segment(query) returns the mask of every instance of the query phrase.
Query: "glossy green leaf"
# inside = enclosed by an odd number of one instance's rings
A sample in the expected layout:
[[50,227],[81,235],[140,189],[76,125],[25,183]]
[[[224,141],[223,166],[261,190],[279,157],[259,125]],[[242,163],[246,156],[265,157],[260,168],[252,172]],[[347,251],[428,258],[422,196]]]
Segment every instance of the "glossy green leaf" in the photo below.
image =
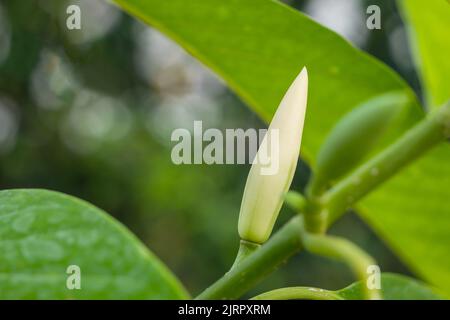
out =
[[420,72],[424,88],[426,92],[427,100],[428,105],[432,108],[438,107],[450,99],[450,61],[449,57],[450,47],[449,35],[450,29],[450,2],[445,0],[399,0],[400,7],[402,8],[409,32],[409,36],[414,57],[416,61],[416,65]]
[[[404,81],[386,66],[352,46],[338,35],[313,21],[303,14],[275,1],[263,0],[199,0],[195,1],[175,0],[166,1],[152,0],[113,0],[126,11],[158,29],[176,41],[188,51],[224,78],[227,82],[264,120],[268,121],[289,85],[301,68],[306,64],[309,72],[309,100],[301,153],[314,165],[314,157],[325,137],[339,119],[357,105],[375,96],[394,90],[409,90]],[[446,146],[440,146],[383,186],[362,203],[361,208],[364,217],[395,250],[411,268],[428,281],[450,292],[450,257],[447,252],[450,245],[450,207],[448,203],[450,149]],[[413,107],[408,121],[398,127],[399,132],[423,115],[417,107]],[[439,68],[444,68],[448,62],[437,59]],[[442,86],[448,86],[447,76],[443,79],[439,76]],[[427,71],[433,76],[434,68]],[[444,34],[441,42],[446,42]],[[439,52],[444,55],[448,50]],[[438,32],[446,32],[447,28]]]
[[[388,300],[437,300],[442,298],[435,293],[425,284],[414,279],[402,275],[387,273],[381,274],[381,290],[383,295],[383,299]],[[334,292],[339,296],[346,300],[359,300],[363,299],[361,288],[362,285],[366,285],[359,282],[357,282],[341,290]]]
[[113,0],[126,11],[158,29],[183,46],[186,50],[220,75],[264,120],[269,121],[290,84],[305,65],[308,69],[309,77],[308,109],[302,143],[302,155],[312,162],[321,143],[336,121],[355,106],[377,95],[394,90],[409,90],[408,86],[396,73],[374,58],[359,50],[335,33],[315,22],[305,15],[276,1],[262,0],[198,0],[194,1],[178,0],[163,1],[157,0]]
[[[187,294],[169,270],[152,254],[124,227],[97,208],[83,201],[60,193],[42,190],[9,190],[0,192],[0,299],[175,299],[186,298]],[[70,275],[74,275],[73,271],[67,272],[70,265],[77,265],[80,269],[81,289],[69,290],[66,283]],[[74,277],[68,280],[73,284]]]

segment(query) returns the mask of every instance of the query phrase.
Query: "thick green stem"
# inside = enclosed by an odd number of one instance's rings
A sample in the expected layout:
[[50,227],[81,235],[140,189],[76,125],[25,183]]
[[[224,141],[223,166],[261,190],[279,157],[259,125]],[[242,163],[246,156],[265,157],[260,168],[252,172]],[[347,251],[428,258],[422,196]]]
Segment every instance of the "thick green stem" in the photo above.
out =
[[349,176],[337,184],[324,195],[321,200],[322,206],[326,209],[329,216],[329,225],[343,214],[347,209],[371,191],[394,175],[400,170],[415,160],[420,156],[439,143],[449,137],[450,117],[450,104],[447,104],[432,114],[408,131],[398,140],[386,149],[357,169]]
[[370,266],[375,265],[375,261],[365,252],[353,243],[345,239],[333,236],[319,235],[307,233],[302,233],[303,244],[306,250],[312,253],[322,256],[338,260],[346,264],[351,268],[358,280],[361,280],[364,294],[366,299],[373,300],[377,300],[381,299],[381,294],[379,289],[375,288],[371,288],[367,285],[368,271]]
[[301,250],[302,246],[300,238],[300,233],[302,229],[302,220],[300,216],[296,216],[285,225],[266,243],[233,268],[214,284],[199,295],[196,299],[236,299],[253,287],[256,283],[276,269],[292,255]]
[[289,287],[285,288],[282,288],[266,292],[254,297],[250,300],[342,300],[344,299],[335,293],[335,292],[317,288],[307,287]]
[[[435,113],[426,118],[410,130],[396,142],[338,184],[324,195],[321,204],[324,210],[328,210],[329,218],[329,225],[345,212],[347,208],[373,189],[388,179],[398,171],[440,142],[448,138],[450,134],[450,104],[448,104]],[[229,299],[238,298],[295,253],[301,250],[303,246],[300,234],[303,228],[301,217],[295,217],[278,231],[272,238],[206,290],[198,296],[198,299]]]
[[328,216],[328,210],[321,205],[320,201],[316,198],[309,198],[307,204],[305,212],[304,210],[305,218],[304,216],[305,229],[309,232],[317,234],[325,234],[328,226],[327,224]]

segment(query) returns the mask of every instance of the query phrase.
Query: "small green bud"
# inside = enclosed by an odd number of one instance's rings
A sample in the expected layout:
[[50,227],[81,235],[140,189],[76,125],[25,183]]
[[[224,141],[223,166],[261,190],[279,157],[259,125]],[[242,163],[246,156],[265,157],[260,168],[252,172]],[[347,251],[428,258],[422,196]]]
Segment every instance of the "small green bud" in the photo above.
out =
[[[289,188],[295,172],[299,155],[307,101],[308,79],[306,67],[301,72],[290,86],[282,100],[271,122],[267,132],[258,150],[247,179],[240,210],[238,229],[241,239],[255,243],[263,243],[269,238],[283,202],[285,194]],[[271,140],[271,148],[274,138],[279,151],[270,159],[271,166],[274,161],[278,164],[276,172],[267,173],[267,166],[257,159],[267,156],[269,147],[267,142]]]
[[322,193],[327,188],[330,183],[346,174],[364,159],[374,147],[389,127],[403,112],[411,101],[410,97],[407,93],[398,91],[381,95],[367,101],[347,114],[331,131],[318,153],[317,162],[314,174],[308,188],[308,194],[315,195]]

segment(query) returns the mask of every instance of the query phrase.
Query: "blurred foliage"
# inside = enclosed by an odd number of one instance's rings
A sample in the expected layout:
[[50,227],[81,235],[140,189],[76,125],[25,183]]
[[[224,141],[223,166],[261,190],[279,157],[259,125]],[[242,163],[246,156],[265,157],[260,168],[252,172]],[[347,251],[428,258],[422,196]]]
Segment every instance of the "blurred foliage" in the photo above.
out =
[[[212,74],[176,46],[155,32],[123,14],[117,9],[101,0],[67,1],[52,0],[38,1],[0,0],[0,189],[39,187],[61,191],[84,199],[107,211],[126,225],[166,263],[194,294],[219,277],[230,265],[238,246],[237,223],[240,201],[248,169],[247,165],[225,166],[209,166],[205,165],[177,166],[170,161],[171,146],[170,135],[173,128],[181,127],[192,128],[193,120],[202,120],[209,127],[234,128],[263,127],[263,123],[252,113]],[[336,289],[352,283],[352,276],[342,265],[302,253],[267,279],[249,295],[289,284],[306,285]],[[417,88],[417,78],[408,55],[402,50],[401,43],[406,46],[405,32],[394,6],[383,1],[385,28],[360,34],[358,45],[381,59],[402,74],[413,87]],[[383,271],[409,273],[406,269],[356,216],[350,215],[338,222],[330,232],[353,239],[377,259]],[[79,3],[84,13],[82,31],[68,31],[65,25],[65,9],[69,3]],[[293,187],[302,190],[308,178],[308,168],[302,163],[297,171]],[[313,1],[286,1],[291,5],[308,11]],[[292,213],[284,208],[277,225],[281,225]],[[356,14],[365,17],[364,7],[357,8]],[[328,1],[318,1],[327,10]],[[310,14],[321,12],[317,6]]]

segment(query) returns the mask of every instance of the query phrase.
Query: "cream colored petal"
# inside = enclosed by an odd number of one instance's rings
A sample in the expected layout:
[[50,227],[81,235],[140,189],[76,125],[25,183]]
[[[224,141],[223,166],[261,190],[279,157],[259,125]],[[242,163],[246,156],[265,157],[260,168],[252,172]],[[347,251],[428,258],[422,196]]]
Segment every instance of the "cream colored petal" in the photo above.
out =
[[[299,155],[307,102],[308,80],[307,69],[303,69],[290,86],[282,100],[271,122],[267,133],[261,144],[248,176],[242,200],[239,221],[239,233],[242,239],[258,243],[264,243],[269,237],[283,202],[283,196],[288,191],[294,175]],[[274,141],[278,141],[278,151],[270,160],[269,164],[262,163],[259,159],[264,159],[266,155],[271,153]]]

